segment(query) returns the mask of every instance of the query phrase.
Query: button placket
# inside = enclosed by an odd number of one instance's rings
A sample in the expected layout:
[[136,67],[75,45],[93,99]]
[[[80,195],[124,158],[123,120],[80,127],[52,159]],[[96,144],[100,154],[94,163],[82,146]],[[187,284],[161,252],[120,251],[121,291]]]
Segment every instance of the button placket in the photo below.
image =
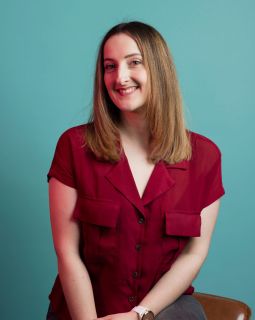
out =
[[[137,262],[137,270],[132,272],[132,277],[134,280],[134,286],[136,287],[136,291],[138,290],[139,280],[141,273],[139,272],[141,265],[141,254],[140,252],[142,247],[141,243],[143,240],[144,231],[146,220],[144,216],[139,215],[137,219],[137,223],[142,227],[140,228],[139,226],[139,239],[135,246]],[[131,301],[134,302],[135,300]]]

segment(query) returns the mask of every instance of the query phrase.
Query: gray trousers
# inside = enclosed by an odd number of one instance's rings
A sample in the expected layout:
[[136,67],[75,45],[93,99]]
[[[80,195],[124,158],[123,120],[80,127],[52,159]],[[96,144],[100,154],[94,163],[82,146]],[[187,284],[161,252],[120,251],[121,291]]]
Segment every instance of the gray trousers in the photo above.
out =
[[[164,309],[156,316],[155,320],[205,320],[207,319],[202,306],[201,305],[192,295],[181,295],[175,302],[168,306]],[[50,305],[49,308],[47,315],[46,320],[59,320],[53,313]]]
[[181,295],[175,302],[168,306],[164,309],[157,315],[155,319],[158,320],[205,320],[207,319],[204,311],[203,308],[196,298],[195,298],[191,295]]

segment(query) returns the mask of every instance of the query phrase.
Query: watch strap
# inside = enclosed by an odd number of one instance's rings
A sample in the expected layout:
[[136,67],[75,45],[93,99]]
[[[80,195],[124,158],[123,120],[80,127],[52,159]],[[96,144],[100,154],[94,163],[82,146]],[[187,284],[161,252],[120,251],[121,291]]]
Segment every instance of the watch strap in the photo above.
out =
[[[139,305],[139,306],[134,307],[132,310],[133,311],[135,311],[138,315],[139,320],[145,320],[146,318],[151,319],[154,319],[154,315],[152,311],[151,311],[147,308]],[[149,318],[148,317],[149,315]]]
[[143,314],[149,311],[149,309],[145,307],[141,306],[137,306],[132,309],[132,310],[139,314],[141,318],[143,315]]

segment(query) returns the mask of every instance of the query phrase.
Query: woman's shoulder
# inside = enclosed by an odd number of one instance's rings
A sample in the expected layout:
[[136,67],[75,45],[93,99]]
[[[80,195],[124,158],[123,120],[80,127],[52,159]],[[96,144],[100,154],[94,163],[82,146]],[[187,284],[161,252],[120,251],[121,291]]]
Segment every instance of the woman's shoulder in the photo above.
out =
[[221,151],[219,147],[214,141],[207,137],[203,135],[196,132],[191,131],[190,133],[190,137],[192,148],[192,159],[195,160],[199,160],[199,162],[214,162],[221,158]]
[[82,147],[85,147],[86,143],[85,139],[85,135],[87,124],[80,124],[69,128],[63,131],[62,132],[59,136],[57,142],[56,149],[64,153],[77,152],[78,149],[82,150]]
[[85,136],[86,128],[88,124],[86,123],[78,125],[65,129],[59,136],[59,141],[69,143],[80,144],[80,143],[84,144],[85,140]]
[[82,124],[70,127],[66,129],[62,132],[60,136],[63,136],[74,137],[78,135],[84,134],[86,130],[86,128],[88,124],[87,123],[83,123],[85,124]]

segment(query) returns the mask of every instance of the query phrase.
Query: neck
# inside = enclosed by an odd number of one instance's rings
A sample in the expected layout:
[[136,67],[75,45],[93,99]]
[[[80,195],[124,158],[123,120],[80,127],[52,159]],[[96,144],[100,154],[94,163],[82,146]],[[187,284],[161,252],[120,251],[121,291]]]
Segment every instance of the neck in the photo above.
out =
[[141,113],[135,112],[121,112],[121,117],[120,134],[131,140],[134,140],[140,143],[145,146],[147,146],[149,141],[149,134],[145,117],[145,115]]

